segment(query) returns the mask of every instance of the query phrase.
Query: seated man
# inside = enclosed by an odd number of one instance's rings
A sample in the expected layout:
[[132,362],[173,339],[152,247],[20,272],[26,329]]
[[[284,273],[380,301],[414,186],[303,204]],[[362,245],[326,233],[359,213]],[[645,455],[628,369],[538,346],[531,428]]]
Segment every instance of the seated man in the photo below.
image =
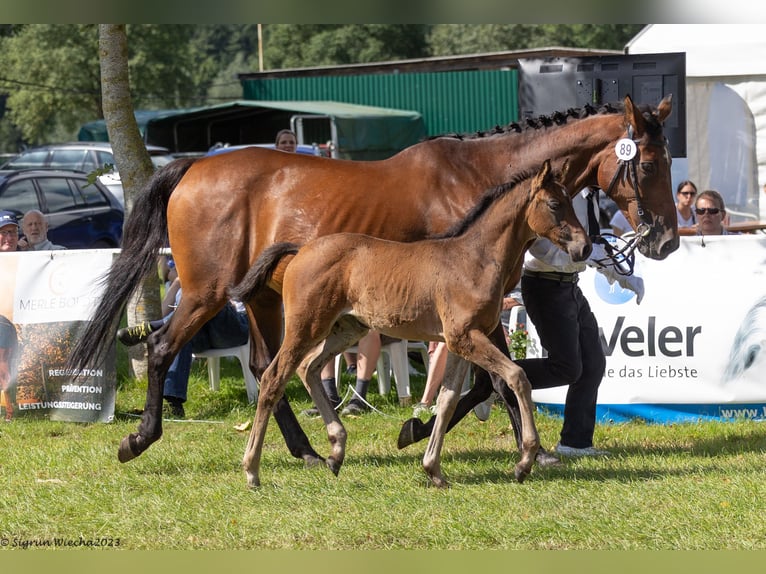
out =
[[19,247],[24,250],[31,251],[64,250],[64,246],[54,244],[47,238],[48,228],[48,223],[43,213],[38,210],[28,210],[22,219],[21,226],[24,236],[19,242]]
[[[187,398],[188,380],[190,372],[193,353],[199,353],[212,349],[220,349],[240,346],[247,343],[249,336],[249,329],[246,311],[241,303],[229,302],[221,311],[203,326],[179,352],[170,367],[165,379],[163,395],[169,406],[171,415],[175,418],[182,419],[186,417],[183,405]],[[120,329],[117,334],[118,340],[126,346],[132,346],[145,341],[152,332],[160,328],[171,316],[181,297],[180,281],[176,278],[167,290],[163,303],[163,311],[170,309],[162,319],[140,324],[133,327]],[[168,303],[175,302],[174,306]]]

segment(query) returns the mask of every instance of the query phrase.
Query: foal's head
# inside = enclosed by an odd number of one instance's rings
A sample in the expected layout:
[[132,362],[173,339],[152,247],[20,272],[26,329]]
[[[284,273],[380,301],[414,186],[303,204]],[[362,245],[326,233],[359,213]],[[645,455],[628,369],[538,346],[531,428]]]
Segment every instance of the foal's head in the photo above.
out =
[[572,200],[567,190],[562,184],[567,168],[567,163],[557,178],[552,171],[549,158],[544,163],[537,175],[531,181],[529,194],[530,201],[527,213],[527,220],[530,227],[537,235],[548,239],[570,255],[573,261],[583,261],[590,255],[592,247],[587,233],[577,218],[573,209]]

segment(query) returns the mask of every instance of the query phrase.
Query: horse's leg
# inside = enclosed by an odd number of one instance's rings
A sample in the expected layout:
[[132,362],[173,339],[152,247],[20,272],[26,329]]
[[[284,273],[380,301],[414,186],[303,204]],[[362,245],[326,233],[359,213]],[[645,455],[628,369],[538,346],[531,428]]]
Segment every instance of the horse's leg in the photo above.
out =
[[343,316],[333,326],[330,334],[325,341],[314,349],[298,368],[298,373],[308,390],[323,419],[331,446],[331,453],[326,460],[327,465],[336,476],[339,472],[345,457],[345,451],[347,436],[346,430],[328,397],[321,382],[321,372],[323,365],[367,334],[369,329],[350,316]]
[[157,331],[151,334],[147,341],[148,349],[148,382],[146,400],[141,420],[136,433],[132,433],[122,439],[118,451],[119,462],[127,462],[137,457],[162,436],[162,414],[164,381],[172,361],[179,351],[208,320],[218,312],[223,303],[213,305],[206,297],[200,300],[191,291],[184,290],[179,305],[168,322]]
[[[459,401],[446,429],[447,433],[477,405],[488,399],[493,389],[500,394],[507,406],[519,447],[520,445],[520,435],[518,429],[521,421],[515,396],[502,379],[478,367],[474,369],[474,386]],[[401,428],[397,443],[398,448],[402,449],[431,435],[436,421],[436,415],[424,423],[417,418],[412,418],[406,421]],[[510,357],[502,327],[499,323],[497,328],[491,333],[490,338],[503,353]]]
[[[250,364],[251,371],[259,379],[279,349],[282,335],[282,310],[281,299],[277,294],[272,292],[260,297],[255,301],[249,302],[250,314],[251,349]],[[306,466],[313,466],[325,461],[312,447],[307,436],[300,425],[286,398],[282,395],[277,403],[273,413],[281,433],[290,452],[295,458],[304,459]]]
[[262,376],[255,416],[243,459],[243,466],[245,473],[248,487],[253,488],[260,486],[259,469],[264,439],[269,418],[277,402],[283,393],[290,378],[295,371],[299,357],[291,345],[284,354],[280,351]]
[[436,422],[423,458],[423,467],[428,477],[436,487],[445,487],[449,485],[441,473],[440,460],[447,424],[443,421],[449,421],[453,414],[459,398],[461,388],[467,372],[469,365],[466,361],[452,353],[448,353],[445,375],[437,401],[437,409]]
[[529,473],[534,462],[540,443],[534,419],[534,406],[531,396],[531,385],[522,368],[515,364],[494,345],[487,336],[476,330],[469,332],[465,340],[460,340],[456,342],[457,347],[455,352],[461,353],[464,357],[488,371],[501,377],[513,391],[517,398],[520,410],[521,424],[521,459],[515,469],[515,477],[521,483]]

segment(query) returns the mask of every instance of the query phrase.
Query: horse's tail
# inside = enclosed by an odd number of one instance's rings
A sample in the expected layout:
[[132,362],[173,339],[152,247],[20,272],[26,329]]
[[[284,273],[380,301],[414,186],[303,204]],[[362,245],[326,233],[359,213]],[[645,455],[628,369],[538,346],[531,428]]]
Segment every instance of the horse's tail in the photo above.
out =
[[150,272],[157,272],[157,258],[159,250],[167,244],[167,205],[173,190],[195,160],[194,158],[182,158],[173,161],[155,172],[147,184],[139,193],[124,225],[123,239],[121,251],[106,274],[98,280],[104,288],[103,295],[98,306],[84,332],[75,345],[69,357],[69,364],[72,369],[79,369],[82,365],[100,363],[112,337],[112,332],[124,306],[131,295]]
[[270,246],[263,251],[248,271],[241,282],[228,290],[231,298],[240,301],[245,302],[251,299],[259,291],[265,287],[271,278],[276,267],[285,256],[297,254],[300,246],[294,243],[286,242],[280,242]]

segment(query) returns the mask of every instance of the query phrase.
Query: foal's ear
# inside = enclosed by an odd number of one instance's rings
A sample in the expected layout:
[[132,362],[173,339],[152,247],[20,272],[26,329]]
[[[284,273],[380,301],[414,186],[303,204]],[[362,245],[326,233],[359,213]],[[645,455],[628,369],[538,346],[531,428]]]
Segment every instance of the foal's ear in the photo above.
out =
[[542,187],[549,182],[552,177],[551,166],[551,159],[546,159],[536,177],[534,182],[537,187]]
[[569,166],[570,168],[570,163],[569,158],[566,158],[558,175],[557,179],[560,183],[561,182],[565,181],[568,174]]
[[639,137],[643,135],[645,130],[645,121],[639,109],[633,102],[630,95],[626,95],[624,101],[624,120],[626,127],[629,125],[633,126],[635,136]]

